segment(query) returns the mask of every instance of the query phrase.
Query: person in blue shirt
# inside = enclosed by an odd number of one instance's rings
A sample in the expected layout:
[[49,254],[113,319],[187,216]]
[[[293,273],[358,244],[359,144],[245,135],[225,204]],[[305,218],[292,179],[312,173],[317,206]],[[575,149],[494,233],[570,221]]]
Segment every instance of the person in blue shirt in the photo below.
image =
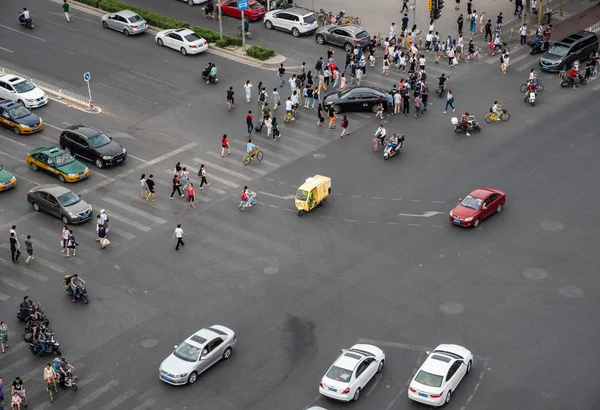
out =
[[252,139],[249,139],[247,145],[247,154],[249,154],[253,157],[255,156],[256,152],[256,145],[254,144]]
[[391,93],[388,93],[387,97],[386,98],[387,110],[387,114],[389,115],[393,114],[393,97]]

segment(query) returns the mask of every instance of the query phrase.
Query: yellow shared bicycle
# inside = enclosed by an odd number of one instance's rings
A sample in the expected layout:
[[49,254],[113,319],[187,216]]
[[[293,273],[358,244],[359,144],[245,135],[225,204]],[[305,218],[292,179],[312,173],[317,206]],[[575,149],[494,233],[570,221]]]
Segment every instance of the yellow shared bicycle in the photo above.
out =
[[495,113],[491,112],[486,115],[485,118],[486,123],[491,123],[497,121],[508,121],[510,118],[510,114],[503,109],[501,109],[500,112],[500,116],[497,116]]
[[251,160],[256,160],[261,161],[263,157],[263,152],[259,150],[259,147],[257,146],[253,153],[249,153],[244,156],[242,160],[242,161],[244,165],[248,165],[253,161]]

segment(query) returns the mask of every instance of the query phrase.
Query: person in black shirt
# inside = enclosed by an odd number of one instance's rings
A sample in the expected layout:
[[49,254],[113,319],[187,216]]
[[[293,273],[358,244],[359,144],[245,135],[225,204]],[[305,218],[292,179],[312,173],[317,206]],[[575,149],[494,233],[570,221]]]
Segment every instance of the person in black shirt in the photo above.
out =
[[154,177],[151,173],[146,181],[146,184],[149,192],[147,196],[146,195],[146,200],[148,200],[152,195],[152,202],[156,202],[155,189],[155,183],[152,178]]
[[173,198],[174,193],[177,191],[181,198],[182,197],[184,196],[180,190],[181,182],[178,176],[176,175],[175,174],[172,180],[172,185],[173,189],[171,194],[170,197],[171,201]]
[[13,262],[15,263],[19,263],[18,259],[21,252],[20,252],[19,248],[19,244],[17,239],[15,233],[11,233],[10,238],[10,243],[11,257]]
[[233,87],[230,87],[228,91],[227,92],[227,102],[231,103],[231,107],[235,106],[234,105],[234,100],[235,92],[233,91]]

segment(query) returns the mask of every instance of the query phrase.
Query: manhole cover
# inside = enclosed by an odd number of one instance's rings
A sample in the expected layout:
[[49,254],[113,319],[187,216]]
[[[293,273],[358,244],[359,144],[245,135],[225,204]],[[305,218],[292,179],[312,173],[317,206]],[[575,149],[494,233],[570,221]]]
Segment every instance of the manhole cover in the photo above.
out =
[[454,315],[455,314],[460,314],[464,312],[465,308],[463,304],[456,302],[446,302],[446,303],[441,304],[440,309],[442,313]]
[[542,222],[541,226],[544,230],[554,232],[558,231],[562,231],[564,228],[564,224],[557,221],[546,221]]
[[528,268],[526,269],[522,272],[523,276],[531,280],[540,280],[545,279],[548,275],[548,274],[545,270],[538,268],[531,267],[533,268]]
[[264,269],[264,272],[268,274],[275,274],[279,272],[279,268],[275,267],[268,267]]
[[158,344],[158,339],[154,338],[149,338],[142,341],[141,344],[144,348],[152,348],[157,346]]
[[322,159],[326,158],[326,154],[320,153],[314,153],[313,156],[314,159]]
[[583,290],[575,286],[570,285],[566,285],[559,288],[558,293],[563,296],[569,298],[581,298],[584,294]]

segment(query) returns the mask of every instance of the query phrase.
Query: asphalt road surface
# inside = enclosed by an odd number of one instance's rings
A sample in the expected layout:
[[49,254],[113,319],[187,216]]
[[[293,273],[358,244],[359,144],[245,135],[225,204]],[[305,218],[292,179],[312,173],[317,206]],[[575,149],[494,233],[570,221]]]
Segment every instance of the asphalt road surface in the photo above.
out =
[[[28,32],[14,23],[21,4],[10,0],[0,21],[0,64],[83,93],[82,73],[91,71],[94,100],[105,111],[97,116],[53,102],[35,112],[48,124],[41,133],[23,137],[0,129],[0,162],[18,177],[19,186],[0,195],[1,258],[0,285],[1,318],[10,326],[9,349],[0,356],[0,376],[7,387],[17,375],[25,381],[31,409],[105,410],[122,409],[304,409],[314,404],[329,409],[422,409],[406,398],[406,386],[429,349],[441,343],[461,343],[476,354],[474,369],[455,393],[447,409],[595,409],[595,402],[599,291],[594,254],[599,244],[591,229],[600,222],[594,205],[598,202],[596,94],[600,86],[595,80],[577,90],[559,88],[557,76],[539,75],[546,87],[534,108],[524,103],[518,88],[537,61],[525,49],[514,47],[508,74],[501,76],[497,57],[448,69],[444,64],[427,66],[431,78],[448,72],[458,111],[443,115],[443,100],[431,95],[429,111],[423,118],[385,116],[386,129],[407,135],[402,154],[387,161],[370,149],[378,122],[371,113],[350,113],[349,138],[316,126],[316,112],[302,109],[298,121],[282,126],[282,139],[274,144],[261,134],[254,137],[265,153],[263,162],[244,167],[240,161],[246,145],[244,113],[259,106],[244,103],[242,84],[246,78],[272,89],[278,81],[274,72],[249,67],[208,54],[186,57],[155,45],[151,34],[130,38],[102,29],[95,16],[78,13],[69,25],[54,2],[35,4],[36,29]],[[101,251],[92,222],[72,227],[80,245],[76,258],[64,258],[59,243],[62,222],[32,210],[25,200],[27,189],[42,183],[59,183],[51,177],[28,169],[23,158],[34,147],[55,144],[63,126],[82,122],[111,132],[131,155],[120,167],[93,171],[87,180],[68,186],[99,210],[104,207],[111,218],[110,247]],[[231,359],[210,369],[192,386],[175,388],[158,380],[158,366],[175,345],[202,327],[217,323],[235,329],[239,341]],[[55,404],[48,403],[41,372],[46,360],[31,355],[20,339],[23,327],[14,317],[14,309],[25,294],[42,303],[66,358],[75,365],[81,389],[59,393]],[[358,342],[378,344],[388,356],[385,370],[366,388],[358,404],[337,403],[318,396],[318,382],[341,349]],[[450,226],[447,214],[458,198],[483,185],[507,191],[507,207],[473,231]],[[304,179],[317,173],[332,177],[333,194],[326,206],[298,218],[291,198]],[[173,167],[178,160],[195,174],[204,162],[211,186],[197,192],[197,208],[191,209],[179,198],[168,200]],[[20,239],[33,234],[37,259],[29,266],[9,262],[8,229],[15,223]],[[72,304],[59,281],[64,274],[77,272],[87,281],[90,305]],[[474,113],[484,129],[478,135],[456,137],[449,118],[467,111]],[[155,174],[158,202],[143,201],[138,190],[140,173]],[[485,125],[482,119],[495,99],[513,115],[508,122]],[[218,64],[220,81],[217,87],[202,83],[199,72],[208,60]],[[258,193],[259,205],[239,213],[239,193],[245,184]],[[386,79],[373,70],[366,83],[388,88],[400,78],[395,72]],[[225,110],[225,88],[230,84],[238,91],[236,105],[230,114]],[[186,245],[176,253],[172,236],[176,223],[183,224]],[[221,159],[219,141],[223,132],[229,135],[233,153]]]

